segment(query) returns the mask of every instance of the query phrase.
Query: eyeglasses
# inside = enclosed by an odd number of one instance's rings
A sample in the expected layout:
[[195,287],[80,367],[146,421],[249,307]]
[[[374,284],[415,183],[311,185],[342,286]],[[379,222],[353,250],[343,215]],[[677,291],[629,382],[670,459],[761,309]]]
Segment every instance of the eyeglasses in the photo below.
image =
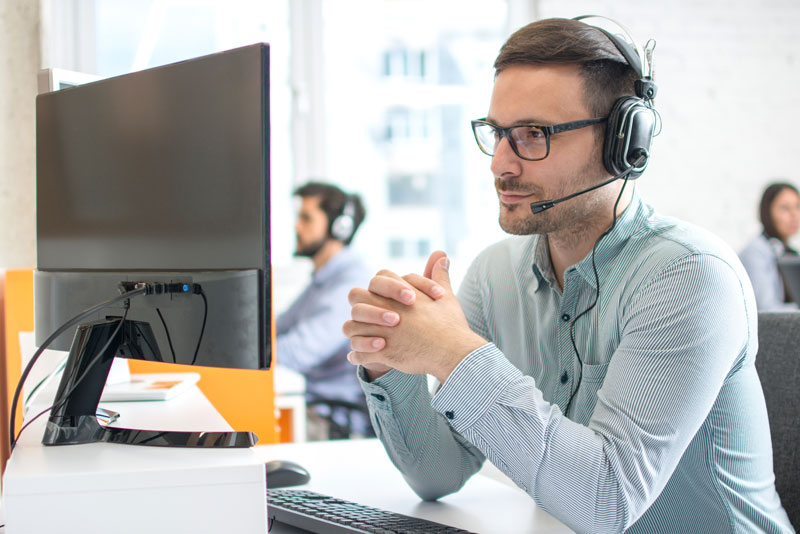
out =
[[510,145],[515,154],[524,160],[535,161],[544,159],[549,155],[550,147],[550,136],[559,133],[579,129],[606,121],[608,118],[594,118],[592,119],[582,120],[547,126],[533,125],[520,125],[503,128],[481,119],[471,121],[474,136],[481,151],[490,156],[494,156],[498,145],[504,137],[508,139]]

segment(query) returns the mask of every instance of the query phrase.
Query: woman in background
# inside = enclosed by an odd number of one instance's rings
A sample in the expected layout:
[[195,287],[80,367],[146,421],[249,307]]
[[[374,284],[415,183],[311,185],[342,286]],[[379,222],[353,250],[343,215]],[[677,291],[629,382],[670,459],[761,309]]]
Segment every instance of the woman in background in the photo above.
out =
[[787,183],[773,183],[767,187],[762,196],[760,207],[760,218],[763,228],[761,233],[740,252],[739,256],[747,271],[753,286],[759,311],[771,311],[797,309],[797,304],[792,301],[777,265],[778,258],[788,254],[795,255],[799,254],[788,243],[789,238],[797,233],[800,228],[800,195],[797,188]]

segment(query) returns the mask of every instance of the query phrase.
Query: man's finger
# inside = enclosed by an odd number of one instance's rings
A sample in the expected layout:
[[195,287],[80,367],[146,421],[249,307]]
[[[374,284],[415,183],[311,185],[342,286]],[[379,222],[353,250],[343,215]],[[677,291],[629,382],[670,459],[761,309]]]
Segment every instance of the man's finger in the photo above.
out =
[[384,357],[379,353],[355,351],[355,350],[348,353],[347,358],[350,363],[354,365],[364,365],[362,366],[378,369],[382,367],[390,368],[385,363]]
[[378,337],[355,336],[350,339],[350,345],[353,350],[358,352],[369,353],[377,352],[385,348],[386,344],[385,339]]
[[410,284],[433,299],[438,299],[445,295],[446,292],[444,287],[435,281],[418,274],[412,273],[402,277]]
[[450,261],[446,256],[441,256],[434,264],[432,268],[432,277],[433,281],[444,287],[446,291],[452,291],[450,281],[449,271]]
[[396,279],[394,273],[390,273],[394,276],[388,276],[379,274],[371,280],[368,288],[371,293],[393,300],[406,305],[410,305],[414,303],[416,298],[416,294],[413,287],[407,282],[398,276]]
[[434,265],[438,262],[441,258],[446,256],[445,252],[440,250],[436,250],[430,255],[425,268],[423,275],[427,278],[433,278],[432,273]]
[[363,303],[358,303],[352,306],[351,312],[351,316],[354,321],[371,324],[389,326],[393,326],[399,323],[400,317],[396,312],[375,306]]
[[352,339],[357,336],[376,337],[386,338],[393,332],[392,327],[378,325],[352,320],[347,320],[342,327],[342,331],[345,336]]

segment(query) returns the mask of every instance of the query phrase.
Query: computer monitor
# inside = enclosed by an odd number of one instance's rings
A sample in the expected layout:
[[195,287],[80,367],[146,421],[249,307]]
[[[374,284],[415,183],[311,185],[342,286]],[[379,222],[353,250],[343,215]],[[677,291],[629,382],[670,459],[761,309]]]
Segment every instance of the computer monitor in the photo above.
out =
[[71,350],[65,370],[45,436],[45,444],[116,441],[154,445],[249,446],[239,433],[201,436],[172,433],[115,432],[97,424],[94,412],[113,356],[225,368],[269,369],[271,360],[271,294],[269,208],[269,71],[268,44],[257,44],[39,95],[37,99],[37,269],[34,276],[35,337],[38,345],[71,318],[90,307],[138,287],[148,292],[111,305],[85,319],[92,323],[68,330],[53,341],[50,349]]
[[784,281],[787,286],[789,294],[793,302],[800,304],[800,256],[791,255],[787,255],[778,259],[778,266]]

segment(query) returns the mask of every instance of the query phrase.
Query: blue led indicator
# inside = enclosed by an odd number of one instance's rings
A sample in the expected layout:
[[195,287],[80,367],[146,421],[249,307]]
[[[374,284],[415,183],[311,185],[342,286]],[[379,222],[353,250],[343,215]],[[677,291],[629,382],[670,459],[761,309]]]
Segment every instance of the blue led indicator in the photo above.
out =
[[183,286],[183,290],[184,292],[188,292],[190,288],[191,287],[187,284],[184,284]]

